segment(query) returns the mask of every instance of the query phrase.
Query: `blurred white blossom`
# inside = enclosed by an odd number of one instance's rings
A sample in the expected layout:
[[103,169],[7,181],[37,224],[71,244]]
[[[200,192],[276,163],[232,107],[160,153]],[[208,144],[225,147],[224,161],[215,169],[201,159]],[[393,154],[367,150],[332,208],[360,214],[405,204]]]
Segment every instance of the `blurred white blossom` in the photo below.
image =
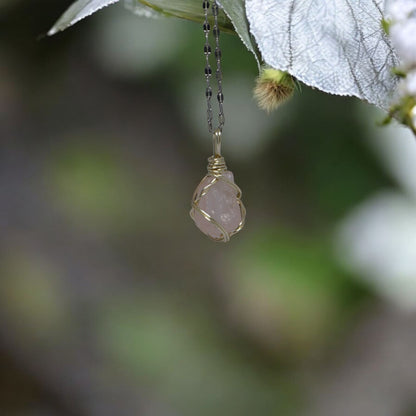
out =
[[371,197],[356,208],[342,221],[337,233],[336,241],[337,253],[341,263],[348,269],[369,283],[378,293],[398,306],[407,310],[416,310],[416,172],[414,168],[416,164],[416,148],[412,134],[406,129],[396,126],[390,126],[374,134],[374,147],[384,165],[399,185],[402,190],[381,192]]
[[401,193],[385,192],[370,199],[356,209],[341,226],[339,238],[339,257],[351,270],[361,276],[382,295],[405,309],[416,310],[416,202]]
[[406,81],[407,94],[412,95],[416,96],[416,70],[413,70],[407,74]]
[[410,117],[412,122],[415,127],[416,125],[416,105],[415,108],[414,106],[410,112]]
[[389,32],[392,44],[400,60],[400,67],[396,68],[402,77],[398,85],[396,101],[390,110],[389,119],[395,118],[412,129],[413,133],[416,134],[416,122],[412,116],[412,112],[416,106],[416,0],[386,0],[386,6],[385,13]]
[[416,0],[388,0],[386,6],[386,17],[389,22],[389,31],[392,43],[402,63],[403,67],[408,69],[414,67],[416,64]]
[[403,67],[406,71],[416,65],[416,0],[389,0],[386,5],[386,16],[390,23],[389,30],[392,43],[401,61]]
[[403,21],[408,19],[416,9],[416,4],[414,0],[391,0],[387,2],[386,15],[394,22],[398,22]]
[[416,63],[416,17],[410,17],[406,20],[403,20],[395,22],[391,25],[390,31],[391,39],[396,51],[403,63],[406,68],[413,67]]

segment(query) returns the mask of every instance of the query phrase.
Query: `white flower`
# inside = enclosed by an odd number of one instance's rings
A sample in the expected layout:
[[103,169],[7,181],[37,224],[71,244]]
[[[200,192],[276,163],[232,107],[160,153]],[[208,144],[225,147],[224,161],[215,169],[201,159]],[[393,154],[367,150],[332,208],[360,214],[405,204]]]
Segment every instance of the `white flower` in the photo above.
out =
[[416,97],[416,70],[414,70],[407,73],[405,78],[401,79],[398,85],[398,96],[402,98],[412,96]]
[[359,275],[374,287],[379,293],[403,308],[416,311],[416,207],[412,199],[398,193],[386,192],[374,196],[358,207],[346,218],[339,229],[337,250],[339,259],[344,266]]
[[410,115],[411,122],[415,130],[416,130],[416,104],[410,111],[409,117]]
[[389,18],[395,23],[400,21],[407,20],[416,10],[416,4],[415,0],[390,0],[387,6],[386,13]]
[[405,81],[406,87],[406,91],[407,95],[414,96],[416,96],[416,70],[413,70],[408,73],[404,81]]
[[383,130],[382,134],[374,132],[374,147],[377,151],[391,173],[402,187],[404,192],[396,191],[385,191],[373,196],[350,212],[340,225],[337,234],[336,247],[340,262],[348,269],[355,273],[375,288],[380,294],[400,307],[412,311],[416,311],[416,174],[414,168],[416,161],[416,148],[414,144],[414,138],[410,131],[397,127],[391,126]]
[[393,45],[395,48],[405,67],[411,67],[416,65],[416,18],[408,18],[410,19],[395,23],[391,26],[390,33]]

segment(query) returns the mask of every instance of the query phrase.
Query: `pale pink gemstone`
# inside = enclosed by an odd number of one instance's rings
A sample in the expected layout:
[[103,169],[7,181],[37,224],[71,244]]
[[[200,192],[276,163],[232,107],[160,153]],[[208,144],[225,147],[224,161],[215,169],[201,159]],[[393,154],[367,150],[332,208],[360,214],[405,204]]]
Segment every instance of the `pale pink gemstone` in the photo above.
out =
[[[237,196],[237,192],[235,188],[225,181],[221,180],[222,177],[233,183],[235,182],[232,171],[225,171],[219,179],[212,185],[208,189],[205,195],[202,196],[198,204],[199,208],[205,212],[223,227],[230,234],[236,231],[242,220],[242,214],[240,204]],[[199,212],[193,209],[193,218],[198,228],[205,234],[212,238],[217,239],[223,238],[223,234],[217,226],[209,221]],[[195,191],[196,195],[200,195],[204,188],[214,180],[214,176],[207,175],[200,183]]]

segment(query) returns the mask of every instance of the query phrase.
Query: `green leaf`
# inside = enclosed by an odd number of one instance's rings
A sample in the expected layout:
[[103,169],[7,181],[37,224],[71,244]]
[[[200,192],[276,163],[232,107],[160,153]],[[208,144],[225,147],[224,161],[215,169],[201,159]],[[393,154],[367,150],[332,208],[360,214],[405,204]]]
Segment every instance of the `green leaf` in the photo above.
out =
[[[198,22],[204,22],[204,13],[201,0],[128,0],[129,3],[134,2],[140,3],[166,16],[171,16],[185,19]],[[232,22],[221,9],[218,18],[219,26],[224,31],[234,33],[234,28]]]
[[[167,16],[172,16],[194,21],[201,22],[204,20],[204,15],[201,0],[125,0],[126,7],[137,15],[148,17],[156,17],[158,13]],[[218,17],[218,22],[221,30],[232,33],[237,33],[247,49],[253,53],[259,65],[260,60],[256,48],[249,31],[249,27],[245,12],[245,0],[221,0],[219,3],[221,7]],[[117,2],[120,0],[78,0],[66,11],[49,31],[47,35],[53,35],[71,26],[84,18],[109,5]]]
[[60,31],[62,31],[76,23],[81,20],[91,15],[97,11],[111,4],[118,2],[120,0],[78,0],[70,6],[64,14],[63,14],[49,31],[48,34],[50,36],[55,34]]
[[125,7],[132,12],[137,15],[141,17],[153,18],[157,18],[160,17],[160,13],[154,9],[148,6],[141,3],[137,0],[125,0]]

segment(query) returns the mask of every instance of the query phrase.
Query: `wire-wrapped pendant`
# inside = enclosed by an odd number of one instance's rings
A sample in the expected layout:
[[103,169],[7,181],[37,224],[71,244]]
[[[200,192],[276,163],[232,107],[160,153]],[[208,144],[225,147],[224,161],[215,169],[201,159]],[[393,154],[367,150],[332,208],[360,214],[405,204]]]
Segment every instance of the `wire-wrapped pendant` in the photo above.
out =
[[214,135],[214,155],[209,158],[208,173],[202,180],[194,192],[190,214],[196,225],[202,232],[215,241],[224,242],[228,242],[232,236],[239,232],[243,227],[245,222],[246,210],[241,199],[242,193],[239,187],[235,184],[233,173],[227,169],[224,158],[220,154],[220,146],[221,134],[217,131]]

